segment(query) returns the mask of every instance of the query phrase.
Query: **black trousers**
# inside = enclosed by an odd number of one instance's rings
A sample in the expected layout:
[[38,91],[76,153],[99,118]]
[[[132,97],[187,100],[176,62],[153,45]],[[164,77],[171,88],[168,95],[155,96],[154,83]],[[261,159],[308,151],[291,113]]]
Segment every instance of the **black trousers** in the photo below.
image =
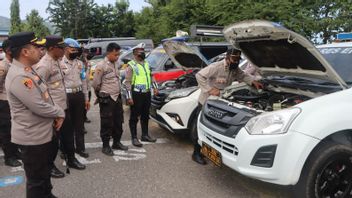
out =
[[85,101],[83,92],[78,92],[76,93],[68,93],[67,96],[68,100],[69,112],[72,123],[73,128],[74,130],[74,134],[76,149],[76,151],[85,151],[84,138],[84,134],[83,130],[84,124],[84,117]]
[[[190,136],[193,144],[194,146],[194,153],[196,154],[200,154],[201,147],[200,146],[198,143],[198,139],[197,124],[198,123],[196,120],[195,124],[196,130],[192,131],[191,132]],[[196,119],[198,118],[199,114],[201,111],[203,106],[199,103],[198,104],[196,115]]]
[[99,103],[100,111],[101,125],[100,134],[103,144],[103,146],[107,146],[109,145],[109,141],[112,136],[114,143],[120,142],[123,131],[122,122],[123,124],[123,111],[122,102],[120,98],[118,98],[117,101],[112,100],[114,99],[109,98],[104,101]]
[[74,156],[75,147],[74,144],[74,131],[70,114],[69,109],[66,109],[65,112],[65,119],[59,132],[60,146],[62,152],[66,154],[67,154],[68,159],[72,159]]
[[132,139],[137,137],[137,129],[138,117],[140,117],[142,133],[142,137],[148,135],[148,133],[149,111],[151,103],[151,93],[149,92],[145,93],[137,92],[133,91],[132,94],[134,105],[131,106],[130,111],[131,109],[129,124]]
[[27,180],[26,185],[26,198],[43,198],[50,197],[51,193],[52,187],[50,176],[50,165],[52,162],[52,148],[56,144],[52,141],[41,145],[19,145],[20,151],[21,149],[22,159]]
[[7,100],[0,100],[0,144],[4,152],[4,156],[5,160],[8,159],[17,157],[16,155],[18,151],[18,150],[17,146],[13,143],[11,141],[11,118],[9,105]]

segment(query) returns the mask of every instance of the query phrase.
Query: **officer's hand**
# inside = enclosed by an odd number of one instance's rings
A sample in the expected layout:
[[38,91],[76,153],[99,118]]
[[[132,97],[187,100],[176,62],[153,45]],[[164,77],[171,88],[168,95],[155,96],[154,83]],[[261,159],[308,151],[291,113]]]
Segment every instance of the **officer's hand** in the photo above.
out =
[[131,106],[135,105],[134,104],[133,99],[127,99],[127,104]]
[[264,88],[263,84],[257,81],[253,81],[252,84],[257,90],[262,89]]
[[90,103],[91,102],[87,101],[85,103],[85,109],[88,111],[90,108]]
[[212,88],[208,93],[209,93],[209,95],[215,96],[219,96],[220,94],[220,90],[216,88]]
[[158,89],[155,88],[153,89],[154,95],[158,95],[159,94]]
[[56,118],[54,121],[54,128],[57,130],[55,131],[59,131],[63,123],[64,119],[65,118],[58,117],[60,118]]

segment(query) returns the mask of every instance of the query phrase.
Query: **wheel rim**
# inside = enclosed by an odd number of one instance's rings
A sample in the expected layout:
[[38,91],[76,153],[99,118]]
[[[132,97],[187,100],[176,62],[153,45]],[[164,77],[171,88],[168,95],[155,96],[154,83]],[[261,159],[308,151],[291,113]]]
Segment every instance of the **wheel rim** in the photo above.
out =
[[344,197],[351,193],[352,185],[352,156],[342,156],[332,159],[320,172],[317,177],[315,188],[315,192],[317,193],[317,197],[327,198],[331,198]]

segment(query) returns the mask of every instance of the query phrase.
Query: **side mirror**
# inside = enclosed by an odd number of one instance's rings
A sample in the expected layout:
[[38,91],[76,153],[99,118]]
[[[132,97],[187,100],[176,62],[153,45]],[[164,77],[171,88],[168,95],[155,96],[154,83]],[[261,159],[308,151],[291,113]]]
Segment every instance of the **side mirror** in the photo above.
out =
[[173,62],[169,59],[168,59],[165,64],[165,69],[166,71],[170,69],[174,68],[174,66]]

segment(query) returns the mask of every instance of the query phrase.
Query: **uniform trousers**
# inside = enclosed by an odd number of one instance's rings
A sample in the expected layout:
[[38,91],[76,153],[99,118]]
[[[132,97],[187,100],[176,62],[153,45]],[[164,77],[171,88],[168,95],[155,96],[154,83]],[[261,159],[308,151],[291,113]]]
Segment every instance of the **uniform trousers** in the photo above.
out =
[[56,145],[53,140],[49,142],[44,144],[38,145],[19,145],[21,153],[21,157],[24,165],[24,168],[27,180],[26,183],[26,198],[42,198],[51,197],[51,193],[52,187],[50,176],[50,165],[52,162],[53,154],[52,149]]
[[76,151],[78,152],[85,151],[84,138],[84,133],[83,129],[84,125],[84,117],[85,101],[83,92],[79,91],[81,92],[73,93],[68,93],[67,95],[69,111],[68,109],[69,115],[71,119],[74,132]]
[[103,101],[105,102],[99,102],[100,111],[101,125],[100,134],[103,144],[103,146],[107,146],[109,145],[109,141],[112,136],[114,143],[116,143],[120,142],[123,131],[122,122],[123,124],[123,111],[122,102],[120,97],[115,101],[110,97],[107,99]]
[[4,100],[0,100],[0,144],[4,152],[4,156],[5,160],[8,159],[12,158],[16,158],[19,156],[16,156],[18,152],[17,146],[13,143],[11,141],[11,118],[9,105],[8,101]]
[[132,91],[132,98],[134,103],[135,104],[130,107],[131,112],[130,113],[129,128],[130,126],[131,135],[132,139],[137,138],[137,129],[138,117],[140,117],[142,133],[142,136],[146,136],[149,134],[148,133],[149,111],[151,103],[151,93],[149,92],[145,93],[141,92]]

